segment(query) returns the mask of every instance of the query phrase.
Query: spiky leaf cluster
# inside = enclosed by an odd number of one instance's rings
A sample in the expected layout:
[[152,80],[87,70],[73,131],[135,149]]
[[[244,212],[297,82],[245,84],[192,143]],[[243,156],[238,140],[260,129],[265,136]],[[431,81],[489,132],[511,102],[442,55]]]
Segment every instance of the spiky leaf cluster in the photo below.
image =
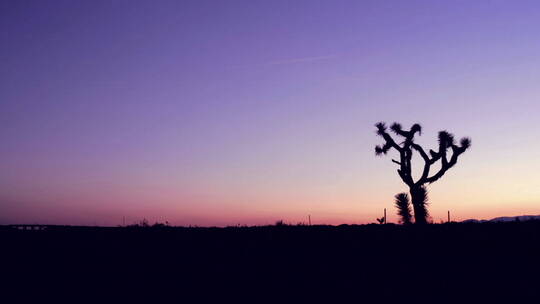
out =
[[395,206],[398,210],[398,214],[401,218],[401,222],[406,225],[411,224],[412,220],[412,211],[411,206],[408,195],[407,193],[400,193],[396,195],[395,196]]

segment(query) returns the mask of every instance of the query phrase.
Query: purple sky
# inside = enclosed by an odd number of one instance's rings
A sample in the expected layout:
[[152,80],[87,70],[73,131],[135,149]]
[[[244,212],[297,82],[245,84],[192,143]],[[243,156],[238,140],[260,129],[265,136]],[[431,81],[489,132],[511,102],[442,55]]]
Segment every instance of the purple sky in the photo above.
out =
[[540,152],[538,116],[540,112],[540,4],[536,1],[69,1],[12,1],[0,1],[0,223],[45,223],[118,225],[124,216],[128,224],[145,218],[180,225],[268,224],[280,219],[294,223],[306,220],[310,213],[314,223],[370,223],[388,207],[391,221],[397,221],[392,204],[393,195],[405,190],[389,157],[376,159],[372,148],[381,141],[375,136],[373,124],[378,121],[400,121],[406,126],[419,121],[425,128],[419,143],[435,147],[437,131],[444,129],[473,139],[473,146],[443,179],[430,187],[431,213],[435,221],[445,218],[447,209],[458,219],[540,213]]

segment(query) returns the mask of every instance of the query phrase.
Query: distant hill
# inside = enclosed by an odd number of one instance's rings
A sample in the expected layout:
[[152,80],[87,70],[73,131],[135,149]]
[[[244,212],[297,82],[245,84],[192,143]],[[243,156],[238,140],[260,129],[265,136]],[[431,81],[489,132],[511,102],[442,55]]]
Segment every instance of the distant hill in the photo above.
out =
[[466,219],[468,220],[463,220],[462,223],[481,223],[488,222],[488,220],[484,220],[472,219]]
[[474,223],[495,222],[504,222],[523,221],[536,220],[540,220],[540,215],[523,215],[519,216],[508,216],[498,217],[488,220],[468,219],[461,222],[465,223]]

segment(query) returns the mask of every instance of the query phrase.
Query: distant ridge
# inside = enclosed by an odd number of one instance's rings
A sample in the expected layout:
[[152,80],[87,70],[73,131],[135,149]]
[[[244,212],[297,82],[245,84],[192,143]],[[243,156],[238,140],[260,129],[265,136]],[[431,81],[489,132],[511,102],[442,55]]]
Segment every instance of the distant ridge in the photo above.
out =
[[520,216],[508,216],[498,217],[488,220],[468,219],[461,222],[463,223],[474,223],[495,222],[506,222],[521,221],[540,220],[540,215],[522,215]]

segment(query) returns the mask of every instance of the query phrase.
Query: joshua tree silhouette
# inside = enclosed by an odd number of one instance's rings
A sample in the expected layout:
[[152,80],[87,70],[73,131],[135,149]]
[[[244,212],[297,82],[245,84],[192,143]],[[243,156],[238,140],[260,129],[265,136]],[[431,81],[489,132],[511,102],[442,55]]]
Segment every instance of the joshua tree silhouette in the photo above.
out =
[[[393,123],[390,127],[391,131],[405,139],[401,144],[397,144],[387,131],[387,127],[384,122],[380,122],[374,125],[377,129],[376,133],[385,140],[384,145],[375,147],[375,151],[376,155],[387,154],[388,151],[393,148],[399,152],[400,157],[399,161],[392,159],[393,162],[399,165],[398,173],[402,180],[409,188],[414,214],[415,224],[423,224],[427,223],[428,212],[426,207],[427,203],[427,191],[424,184],[431,184],[439,179],[451,168],[456,164],[459,156],[471,146],[471,139],[467,137],[461,138],[459,147],[455,142],[454,136],[450,133],[446,131],[440,131],[438,135],[439,147],[437,152],[429,149],[429,156],[420,145],[414,143],[414,137],[417,132],[421,136],[421,125],[415,124],[406,132],[399,123]],[[413,150],[420,154],[424,161],[424,166],[421,177],[415,182],[411,173],[411,161]],[[440,160],[441,164],[439,171],[430,176],[430,167]],[[449,150],[451,150],[451,156],[447,155]]]

